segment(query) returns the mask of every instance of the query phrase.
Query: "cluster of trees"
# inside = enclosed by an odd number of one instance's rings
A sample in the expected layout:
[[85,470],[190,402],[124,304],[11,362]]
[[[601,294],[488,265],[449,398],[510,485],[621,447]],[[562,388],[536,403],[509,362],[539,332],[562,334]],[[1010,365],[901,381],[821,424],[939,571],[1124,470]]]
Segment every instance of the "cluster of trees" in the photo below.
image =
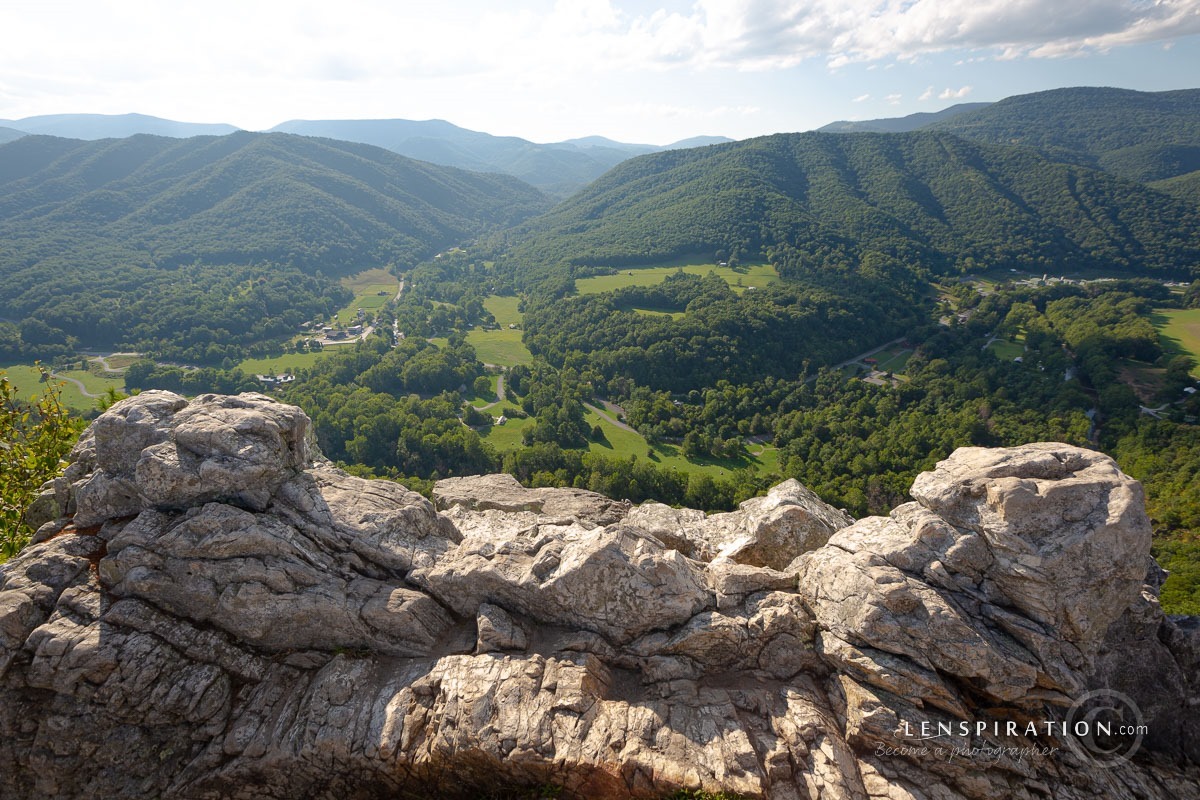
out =
[[539,443],[504,454],[501,464],[502,470],[514,475],[523,483],[530,486],[574,487],[595,491],[610,497],[628,499],[634,502],[653,500],[673,505],[716,511],[734,509],[739,502],[763,493],[773,484],[774,477],[747,470],[737,470],[729,478],[717,477],[699,472],[685,472],[631,457],[614,457],[577,449],[564,448],[555,443]]
[[57,328],[51,327],[42,320],[35,318],[25,318],[20,324],[0,320],[0,361],[9,361],[52,360],[73,355],[78,347],[78,339]]
[[791,282],[780,282],[738,296],[715,275],[704,278],[682,275],[657,299],[673,308],[682,304],[687,313],[680,317],[642,314],[627,305],[645,292],[609,293],[527,303],[525,318],[525,341],[530,350],[554,365],[596,370],[609,382],[622,378],[639,385],[679,392],[711,386],[723,378],[737,384],[769,376],[797,376],[818,365],[836,362],[879,342],[881,338],[898,336],[921,315],[921,305],[892,295],[894,302],[885,305],[856,293]]

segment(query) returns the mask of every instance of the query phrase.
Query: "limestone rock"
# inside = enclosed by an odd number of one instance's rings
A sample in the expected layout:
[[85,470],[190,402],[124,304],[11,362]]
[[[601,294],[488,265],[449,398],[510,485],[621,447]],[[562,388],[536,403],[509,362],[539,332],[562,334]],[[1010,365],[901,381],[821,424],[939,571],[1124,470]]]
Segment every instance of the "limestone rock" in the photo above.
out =
[[910,492],[918,502],[954,526],[980,535],[994,561],[986,576],[1007,602],[1038,622],[1056,628],[1068,640],[1090,650],[1138,594],[1145,574],[1144,555],[1148,550],[1151,532],[1141,484],[1122,474],[1108,456],[1068,445],[1045,443],[1004,450],[960,448],[934,471],[918,476]]
[[500,474],[443,479],[437,482],[433,493],[437,507],[442,510],[458,505],[476,511],[493,510],[508,512],[527,511],[558,519],[569,518],[588,526],[601,526],[620,521],[629,510],[629,503],[615,501],[596,493],[573,488],[526,488],[510,475]]
[[[790,481],[728,515],[621,503],[577,490],[524,489],[506,475],[439,481],[434,504],[394,483],[351,478],[318,457],[303,413],[260,396],[183,398],[148,392],[115,405],[84,432],[63,477],[47,485],[33,515],[43,522],[37,541],[0,569],[0,796],[16,798],[474,797],[559,786],[562,798],[661,798],[683,788],[782,800],[809,798],[1159,798],[1195,796],[1200,780],[1200,622],[1165,618],[1154,597],[1162,575],[1148,564],[1148,532],[1139,487],[1099,454],[1062,445],[959,451],[914,483],[915,503],[855,523]],[[1108,759],[1063,735],[1026,735],[988,724],[1067,721],[1098,690],[1129,698],[1149,728],[1130,758]]]
[[728,520],[733,521],[734,536],[721,546],[718,555],[738,563],[781,570],[786,568],[799,554],[820,548],[837,531],[854,522],[849,515],[821,501],[818,496],[793,478],[772,488],[765,497],[753,498],[742,503],[738,511],[730,515],[714,515],[709,518],[709,526],[718,525]]
[[600,633],[614,643],[624,643],[647,631],[681,624],[714,602],[699,565],[675,551],[665,550],[660,542],[637,529],[619,524],[560,537],[546,535],[500,540],[467,537],[459,547],[431,567],[415,570],[411,579],[460,615],[468,615],[487,602],[524,613],[545,623],[567,625]]

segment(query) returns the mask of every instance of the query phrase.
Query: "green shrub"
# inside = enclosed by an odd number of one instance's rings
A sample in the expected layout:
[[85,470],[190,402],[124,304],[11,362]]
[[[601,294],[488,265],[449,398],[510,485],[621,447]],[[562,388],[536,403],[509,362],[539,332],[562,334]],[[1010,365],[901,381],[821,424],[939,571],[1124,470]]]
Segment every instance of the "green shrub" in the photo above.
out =
[[45,387],[31,399],[22,401],[4,373],[0,369],[0,461],[3,465],[0,475],[0,562],[6,561],[17,553],[28,541],[33,532],[24,520],[24,512],[44,482],[56,476],[64,465],[63,460],[77,439],[83,424],[81,420],[70,417],[61,400],[61,385],[51,383],[49,373],[38,365]]

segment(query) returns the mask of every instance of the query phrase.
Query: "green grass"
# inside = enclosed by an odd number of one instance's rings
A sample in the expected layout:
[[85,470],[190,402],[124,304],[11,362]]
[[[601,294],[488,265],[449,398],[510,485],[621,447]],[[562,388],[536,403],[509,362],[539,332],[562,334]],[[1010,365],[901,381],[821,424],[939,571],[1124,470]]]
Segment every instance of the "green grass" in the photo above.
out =
[[470,400],[469,403],[477,408],[481,408],[497,401],[497,396],[496,392],[497,388],[498,375],[494,374],[488,374],[484,376],[488,379],[490,387],[488,396],[484,397],[475,397]]
[[1198,364],[1191,372],[1192,376],[1200,379],[1200,309],[1159,309],[1150,318],[1158,331],[1165,349],[1171,353],[1180,353],[1192,356]]
[[523,320],[523,316],[518,310],[520,299],[514,296],[505,296],[491,295],[484,300],[484,307],[494,316],[496,323],[502,327],[506,327],[510,324],[520,325]]
[[518,329],[481,330],[477,328],[468,333],[465,340],[475,348],[478,359],[487,364],[503,366],[514,366],[520,364],[528,364],[532,362],[532,355],[521,341],[522,331]]
[[605,435],[605,442],[591,442],[588,449],[593,452],[621,457],[633,455],[662,467],[672,468],[683,472],[707,474],[714,477],[727,476],[733,471],[740,468],[754,467],[764,472],[773,471],[778,468],[777,451],[772,445],[751,445],[749,449],[753,454],[749,459],[705,459],[690,461],[683,457],[678,446],[672,444],[660,443],[652,445],[638,433],[621,428],[614,424],[608,413],[598,413],[588,409],[585,419],[590,427],[599,424]]
[[1001,360],[1009,361],[1024,355],[1024,347],[1018,343],[1005,340],[996,340],[989,345],[988,349],[996,355]]
[[886,372],[899,373],[903,371],[912,353],[911,349],[896,347],[892,347],[879,352],[873,357],[877,359],[876,369]]
[[[535,423],[531,417],[524,419],[509,419],[504,426],[493,425],[482,438],[500,452],[507,452],[523,446],[522,437],[522,431]],[[494,412],[493,417],[497,416],[505,404],[501,405],[490,410]]]
[[665,266],[623,268],[617,274],[578,279],[576,283],[577,293],[584,294],[606,292],[630,286],[650,286],[658,284],[669,275],[679,271],[702,276],[714,271],[738,292],[750,287],[763,287],[779,278],[774,267],[768,264],[751,265],[744,268],[721,267],[710,263],[690,263]]
[[671,311],[642,308],[631,308],[635,313],[650,316],[667,316],[673,319],[678,319],[684,317],[686,312]]
[[389,301],[394,298],[399,287],[399,280],[382,268],[374,268],[343,278],[340,282],[342,286],[355,293],[354,301],[336,313],[337,321],[345,326],[358,322],[357,311],[360,307],[370,316]]
[[110,388],[120,391],[124,391],[124,378],[119,376],[113,377],[108,377],[85,370],[65,370],[55,372],[60,376],[74,379],[80,381],[88,392],[99,395],[104,393]]
[[[38,370],[30,364],[0,364],[0,370],[4,371],[21,399],[29,399],[35,396],[44,388]],[[61,384],[61,398],[64,405],[77,412],[85,412],[97,408],[98,398],[90,398],[81,393],[75,385],[65,381],[52,379],[57,384]],[[87,389],[94,394],[102,394],[110,384],[119,391],[123,390],[124,384],[123,379],[103,379],[80,370],[73,370],[62,373],[82,381]]]
[[237,365],[247,374],[274,374],[293,373],[299,369],[312,367],[318,360],[324,356],[326,352],[308,352],[306,353],[292,353],[274,357],[246,359]]

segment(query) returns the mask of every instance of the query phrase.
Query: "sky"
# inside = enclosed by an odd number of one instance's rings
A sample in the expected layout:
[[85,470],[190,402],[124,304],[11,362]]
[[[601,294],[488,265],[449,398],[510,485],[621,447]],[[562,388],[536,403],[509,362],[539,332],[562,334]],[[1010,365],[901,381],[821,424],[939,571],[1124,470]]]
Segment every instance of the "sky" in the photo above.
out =
[[140,113],[189,122],[222,122],[257,131],[291,119],[443,119],[474,130],[546,143],[595,134],[626,142],[665,144],[696,135],[722,135],[737,139],[778,132],[810,130],[836,120],[891,117],[1058,87],[1100,85],[1150,91],[1200,87],[1200,0],[710,0],[647,2],[620,0],[300,0],[209,0],[187,3],[176,0],[0,0],[0,120],[61,113]]

